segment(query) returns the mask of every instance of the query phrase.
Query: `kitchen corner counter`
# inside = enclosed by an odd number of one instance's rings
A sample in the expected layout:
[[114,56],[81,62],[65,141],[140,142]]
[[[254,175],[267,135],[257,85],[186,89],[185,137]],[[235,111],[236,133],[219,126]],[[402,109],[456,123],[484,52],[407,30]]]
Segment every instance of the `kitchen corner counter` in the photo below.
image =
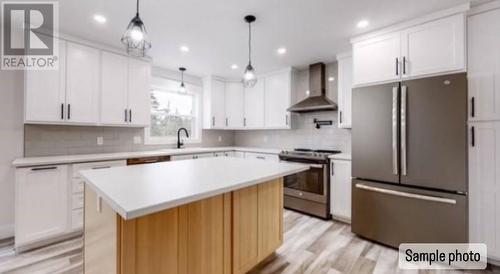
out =
[[351,154],[349,153],[340,153],[338,154],[334,154],[329,156],[329,159],[334,160],[342,160],[351,161],[352,157],[351,159]]
[[181,205],[218,195],[303,171],[309,169],[306,165],[238,158],[207,158],[203,159],[157,163],[146,165],[119,167],[101,170],[83,170],[81,174],[89,187],[125,220],[139,217],[161,211]]

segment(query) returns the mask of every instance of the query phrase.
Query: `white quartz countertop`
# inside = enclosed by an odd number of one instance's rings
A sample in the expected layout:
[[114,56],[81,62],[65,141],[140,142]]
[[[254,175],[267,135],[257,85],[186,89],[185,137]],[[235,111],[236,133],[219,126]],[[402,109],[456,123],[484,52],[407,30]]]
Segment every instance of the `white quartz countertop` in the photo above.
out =
[[217,157],[192,160],[166,162],[144,165],[128,166],[97,170],[84,170],[80,172],[89,187],[110,206],[125,219],[131,219],[150,214],[199,200],[253,185],[303,171],[309,169],[307,165],[296,164],[280,162],[264,161],[258,159]]
[[247,147],[190,147],[179,149],[173,148],[150,151],[124,152],[114,153],[85,154],[79,155],[45,156],[47,157],[30,157],[20,158],[13,161],[12,165],[16,167],[38,166],[43,165],[65,164],[76,163],[99,161],[116,160],[145,157],[158,156],[178,155],[189,154],[206,153],[226,151],[238,151],[262,153],[273,154],[278,154],[282,149],[257,148]]
[[349,153],[340,153],[338,154],[334,154],[329,156],[330,159],[335,160],[346,160],[350,161],[352,158],[351,159],[351,154]]

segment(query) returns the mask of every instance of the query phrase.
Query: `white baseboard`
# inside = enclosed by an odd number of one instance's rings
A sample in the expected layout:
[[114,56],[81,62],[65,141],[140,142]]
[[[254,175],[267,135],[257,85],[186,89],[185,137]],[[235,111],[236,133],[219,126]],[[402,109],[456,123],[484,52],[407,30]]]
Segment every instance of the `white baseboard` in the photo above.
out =
[[11,238],[9,237],[14,237],[14,224],[8,224],[4,225],[0,225],[0,240],[2,239]]

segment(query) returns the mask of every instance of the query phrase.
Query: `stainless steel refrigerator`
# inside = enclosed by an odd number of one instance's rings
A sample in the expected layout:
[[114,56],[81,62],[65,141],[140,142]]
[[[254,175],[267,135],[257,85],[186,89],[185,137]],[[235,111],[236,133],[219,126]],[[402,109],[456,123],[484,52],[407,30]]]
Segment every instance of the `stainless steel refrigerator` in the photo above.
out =
[[352,96],[352,175],[352,231],[361,236],[391,246],[398,247],[400,243],[459,243],[468,241],[467,188],[467,82],[465,73],[456,74],[426,78],[354,89]]

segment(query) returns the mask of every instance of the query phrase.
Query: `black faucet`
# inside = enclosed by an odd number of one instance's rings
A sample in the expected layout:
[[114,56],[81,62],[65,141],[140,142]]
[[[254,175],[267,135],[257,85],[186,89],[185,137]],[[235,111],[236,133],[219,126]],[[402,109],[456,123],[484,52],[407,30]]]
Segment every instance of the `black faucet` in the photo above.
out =
[[187,138],[189,138],[189,136],[188,132],[186,128],[179,128],[177,132],[177,147],[178,149],[182,147],[183,143],[180,139],[180,132],[183,131],[185,132]]

